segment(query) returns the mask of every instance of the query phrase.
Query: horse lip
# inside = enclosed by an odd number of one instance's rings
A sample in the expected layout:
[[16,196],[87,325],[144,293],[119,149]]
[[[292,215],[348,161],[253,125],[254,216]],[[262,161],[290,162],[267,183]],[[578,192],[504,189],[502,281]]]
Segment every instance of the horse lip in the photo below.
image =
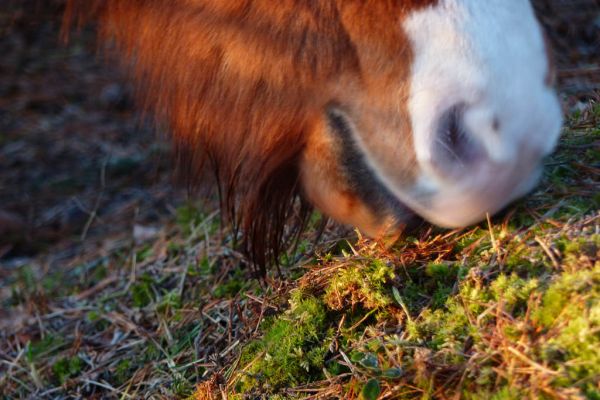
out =
[[366,155],[362,152],[355,139],[354,126],[346,113],[339,106],[332,105],[326,109],[326,115],[330,131],[338,142],[341,148],[338,161],[342,168],[350,187],[355,191],[358,196],[378,218],[383,219],[392,216],[400,225],[414,225],[416,220],[423,220],[414,211],[396,197],[392,192],[381,180],[368,164],[366,160]]

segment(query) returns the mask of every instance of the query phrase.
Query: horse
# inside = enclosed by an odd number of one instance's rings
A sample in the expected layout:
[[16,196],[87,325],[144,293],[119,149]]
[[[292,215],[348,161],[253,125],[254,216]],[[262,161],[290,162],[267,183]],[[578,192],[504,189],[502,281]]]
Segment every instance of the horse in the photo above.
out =
[[152,112],[160,123],[166,123],[177,151],[180,168],[192,183],[208,183],[218,188],[222,213],[243,231],[245,248],[257,266],[275,262],[292,232],[301,232],[313,209],[341,223],[355,227],[372,238],[396,237],[414,215],[447,229],[469,225],[499,211],[534,188],[539,179],[543,159],[555,148],[562,123],[561,109],[554,85],[551,51],[529,0],[67,0],[65,26],[91,19],[97,22],[100,41],[117,54],[131,73],[142,109]]

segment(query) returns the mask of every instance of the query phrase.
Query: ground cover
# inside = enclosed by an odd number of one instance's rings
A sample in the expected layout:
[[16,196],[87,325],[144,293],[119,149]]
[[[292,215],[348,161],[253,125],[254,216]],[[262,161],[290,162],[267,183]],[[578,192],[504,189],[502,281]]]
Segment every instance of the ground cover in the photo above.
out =
[[168,145],[136,117],[127,88],[118,74],[95,57],[91,32],[86,31],[66,48],[57,41],[60,1],[50,1],[33,14],[25,1],[0,9],[0,219],[0,325],[0,393],[3,398],[152,398],[241,399],[268,398],[565,399],[600,398],[600,101],[596,64],[588,49],[596,42],[582,40],[579,62],[562,53],[558,62],[561,93],[567,119],[557,152],[546,161],[544,178],[536,191],[495,217],[467,230],[448,231],[424,225],[387,248],[330,224],[317,242],[318,214],[295,251],[286,255],[264,280],[256,279],[235,246],[235,235],[221,224],[216,208],[173,187]]

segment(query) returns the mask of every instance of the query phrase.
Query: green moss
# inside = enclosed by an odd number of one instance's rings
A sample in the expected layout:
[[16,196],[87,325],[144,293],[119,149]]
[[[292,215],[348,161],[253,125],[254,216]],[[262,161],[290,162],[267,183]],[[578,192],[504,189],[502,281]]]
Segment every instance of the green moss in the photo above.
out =
[[132,368],[132,364],[131,360],[127,359],[122,359],[116,366],[113,375],[116,384],[120,385],[126,382],[130,377]]
[[328,335],[328,330],[326,324],[326,312],[324,304],[314,297],[305,297],[296,291],[290,301],[290,309],[283,315],[273,319],[265,325],[263,338],[255,341],[247,346],[242,354],[241,363],[247,371],[242,377],[238,389],[243,392],[259,387],[268,390],[276,390],[283,387],[289,387],[321,377],[328,345],[325,339]]
[[287,311],[262,323],[263,337],[245,346],[238,370],[242,377],[237,388],[249,397],[277,392],[278,388],[309,384],[327,375],[341,380],[347,398],[358,398],[368,381],[373,389],[376,382],[389,398],[452,398],[508,400],[526,398],[600,398],[597,383],[600,378],[600,264],[600,235],[594,234],[595,222],[589,217],[599,206],[600,195],[593,191],[594,176],[583,174],[579,164],[590,165],[597,163],[598,151],[587,147],[598,134],[568,132],[561,142],[564,146],[550,161],[541,190],[522,200],[506,214],[493,219],[491,227],[485,222],[469,231],[444,233],[435,230],[426,238],[406,238],[382,253],[368,244],[354,251],[345,240],[339,243],[336,250],[321,259],[329,280],[320,279],[313,287],[305,278],[300,281],[304,292],[295,292]]
[[180,291],[177,289],[168,291],[164,291],[163,293],[157,301],[156,307],[156,311],[164,316],[170,317],[176,320],[177,310],[181,308],[182,304],[181,295]]
[[526,394],[518,388],[514,387],[504,386],[499,389],[493,392],[485,390],[474,393],[470,393],[466,392],[464,395],[465,399],[472,400],[514,400],[528,398]]
[[190,225],[198,225],[205,217],[204,213],[194,204],[188,203],[177,208],[176,213],[176,221],[182,228],[189,229]]
[[90,310],[86,315],[85,319],[88,323],[92,324],[97,331],[102,331],[106,329],[110,326],[110,322],[104,318],[99,310]]
[[472,246],[476,246],[477,242],[481,240],[482,238],[486,237],[490,234],[482,229],[478,229],[470,235],[466,235],[455,241],[454,246],[454,252],[458,253]]
[[394,267],[378,259],[373,259],[364,265],[357,263],[340,269],[332,278],[325,291],[325,301],[329,307],[335,310],[340,310],[349,305],[353,306],[360,304],[367,309],[384,307],[392,302],[390,288],[386,284],[395,278]]
[[431,262],[426,265],[425,272],[428,276],[439,281],[445,281],[449,279],[454,279],[456,276],[455,268],[453,264],[436,262]]
[[557,242],[557,246],[563,255],[563,262],[569,270],[578,270],[583,268],[590,267],[592,263],[597,262],[598,256],[600,253],[600,235],[596,234],[589,237],[583,237],[572,240],[567,238],[563,238]]
[[144,246],[136,252],[136,262],[142,262],[146,260],[150,257],[151,257],[153,253],[153,249],[151,245],[147,245],[145,246]]
[[142,364],[147,362],[159,360],[163,355],[162,351],[155,345],[150,343],[140,348],[140,356],[138,360]]
[[62,297],[74,293],[77,289],[77,285],[64,285],[68,280],[67,272],[61,268],[42,273],[39,270],[35,272],[31,266],[25,265],[18,270],[15,278],[9,279],[7,283],[10,284],[12,297],[9,305],[15,305],[20,304],[37,297]]
[[72,377],[76,376],[80,373],[83,366],[83,361],[78,357],[72,357],[70,358],[63,358],[58,361],[52,365],[52,371],[55,378],[60,385],[64,384],[66,380]]
[[179,329],[174,333],[174,342],[169,348],[169,354],[175,357],[178,354],[194,346],[194,341],[200,333],[202,329],[202,324],[196,322],[194,323],[187,324]]
[[44,338],[37,341],[31,342],[27,344],[25,353],[28,361],[31,362],[35,362],[39,358],[44,357],[50,355],[58,350],[64,346],[65,342],[62,337],[51,334],[47,334]]
[[525,310],[526,304],[531,294],[539,285],[538,279],[522,279],[514,273],[509,276],[502,274],[492,282],[490,288],[493,299],[498,302],[502,302],[504,308],[514,314]]
[[25,303],[30,297],[36,293],[37,287],[37,278],[31,266],[25,265],[18,270],[18,271],[16,280],[11,287],[11,305],[15,305]]
[[421,314],[418,319],[408,321],[407,326],[408,338],[413,341],[424,344],[428,347],[435,350],[442,348],[459,348],[469,336],[473,334],[467,315],[461,303],[452,297],[446,303],[446,310],[439,309],[437,310],[425,309]]
[[[524,245],[510,252],[506,260],[505,266],[507,270],[511,271],[515,271],[535,272],[537,267],[540,259],[538,254],[533,254],[532,249]],[[538,262],[533,262],[532,259],[537,259]]]
[[210,275],[216,272],[217,267],[216,263],[207,257],[203,257],[198,263],[195,263],[188,266],[188,275],[192,277],[205,277]]
[[186,398],[190,396],[194,393],[194,385],[186,379],[180,377],[176,377],[172,383],[171,389],[174,395],[178,398]]
[[557,385],[564,387],[579,385],[583,391],[591,395],[597,391],[596,383],[600,377],[600,314],[600,263],[596,262],[595,268],[588,270],[583,270],[572,273],[564,273],[550,286],[544,295],[541,306],[537,309],[534,315],[534,320],[546,329],[558,330],[558,334],[547,341],[542,347],[542,354],[544,359],[558,369],[565,371],[565,375],[556,381]]
[[153,280],[151,276],[147,274],[143,274],[136,283],[132,285],[130,290],[131,294],[132,301],[134,306],[140,308],[144,307],[151,303],[154,299],[154,295],[152,290],[152,286]]
[[96,310],[90,310],[86,315],[86,319],[90,322],[95,322],[101,319],[101,317],[100,313]]
[[[580,315],[581,307],[586,305],[588,301],[596,302],[600,300],[600,264],[596,263],[597,265],[591,270],[584,270],[571,273],[562,273],[544,294],[541,307],[538,308],[534,314],[534,320],[541,325],[548,328],[564,319],[570,317],[577,317]],[[585,302],[581,303],[585,298]]]

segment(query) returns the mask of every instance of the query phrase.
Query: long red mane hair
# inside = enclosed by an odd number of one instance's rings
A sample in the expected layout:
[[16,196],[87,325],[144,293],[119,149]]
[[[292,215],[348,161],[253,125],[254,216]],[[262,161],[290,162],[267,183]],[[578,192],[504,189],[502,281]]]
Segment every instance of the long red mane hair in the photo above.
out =
[[397,38],[386,32],[385,20],[404,13],[410,7],[428,4],[433,1],[372,0],[365,1],[264,0],[68,0],[65,27],[73,20],[97,19],[101,42],[110,42],[131,70],[136,83],[141,104],[170,126],[182,173],[194,184],[208,180],[206,171],[210,171],[220,197],[223,216],[244,233],[246,250],[256,264],[260,266],[276,261],[287,240],[299,232],[312,208],[303,199],[299,183],[299,159],[306,144],[307,133],[318,118],[314,111],[328,82],[350,71],[360,78],[361,72],[355,45],[339,15],[342,2],[347,26],[350,18],[357,32],[375,47],[386,41],[392,44]]

